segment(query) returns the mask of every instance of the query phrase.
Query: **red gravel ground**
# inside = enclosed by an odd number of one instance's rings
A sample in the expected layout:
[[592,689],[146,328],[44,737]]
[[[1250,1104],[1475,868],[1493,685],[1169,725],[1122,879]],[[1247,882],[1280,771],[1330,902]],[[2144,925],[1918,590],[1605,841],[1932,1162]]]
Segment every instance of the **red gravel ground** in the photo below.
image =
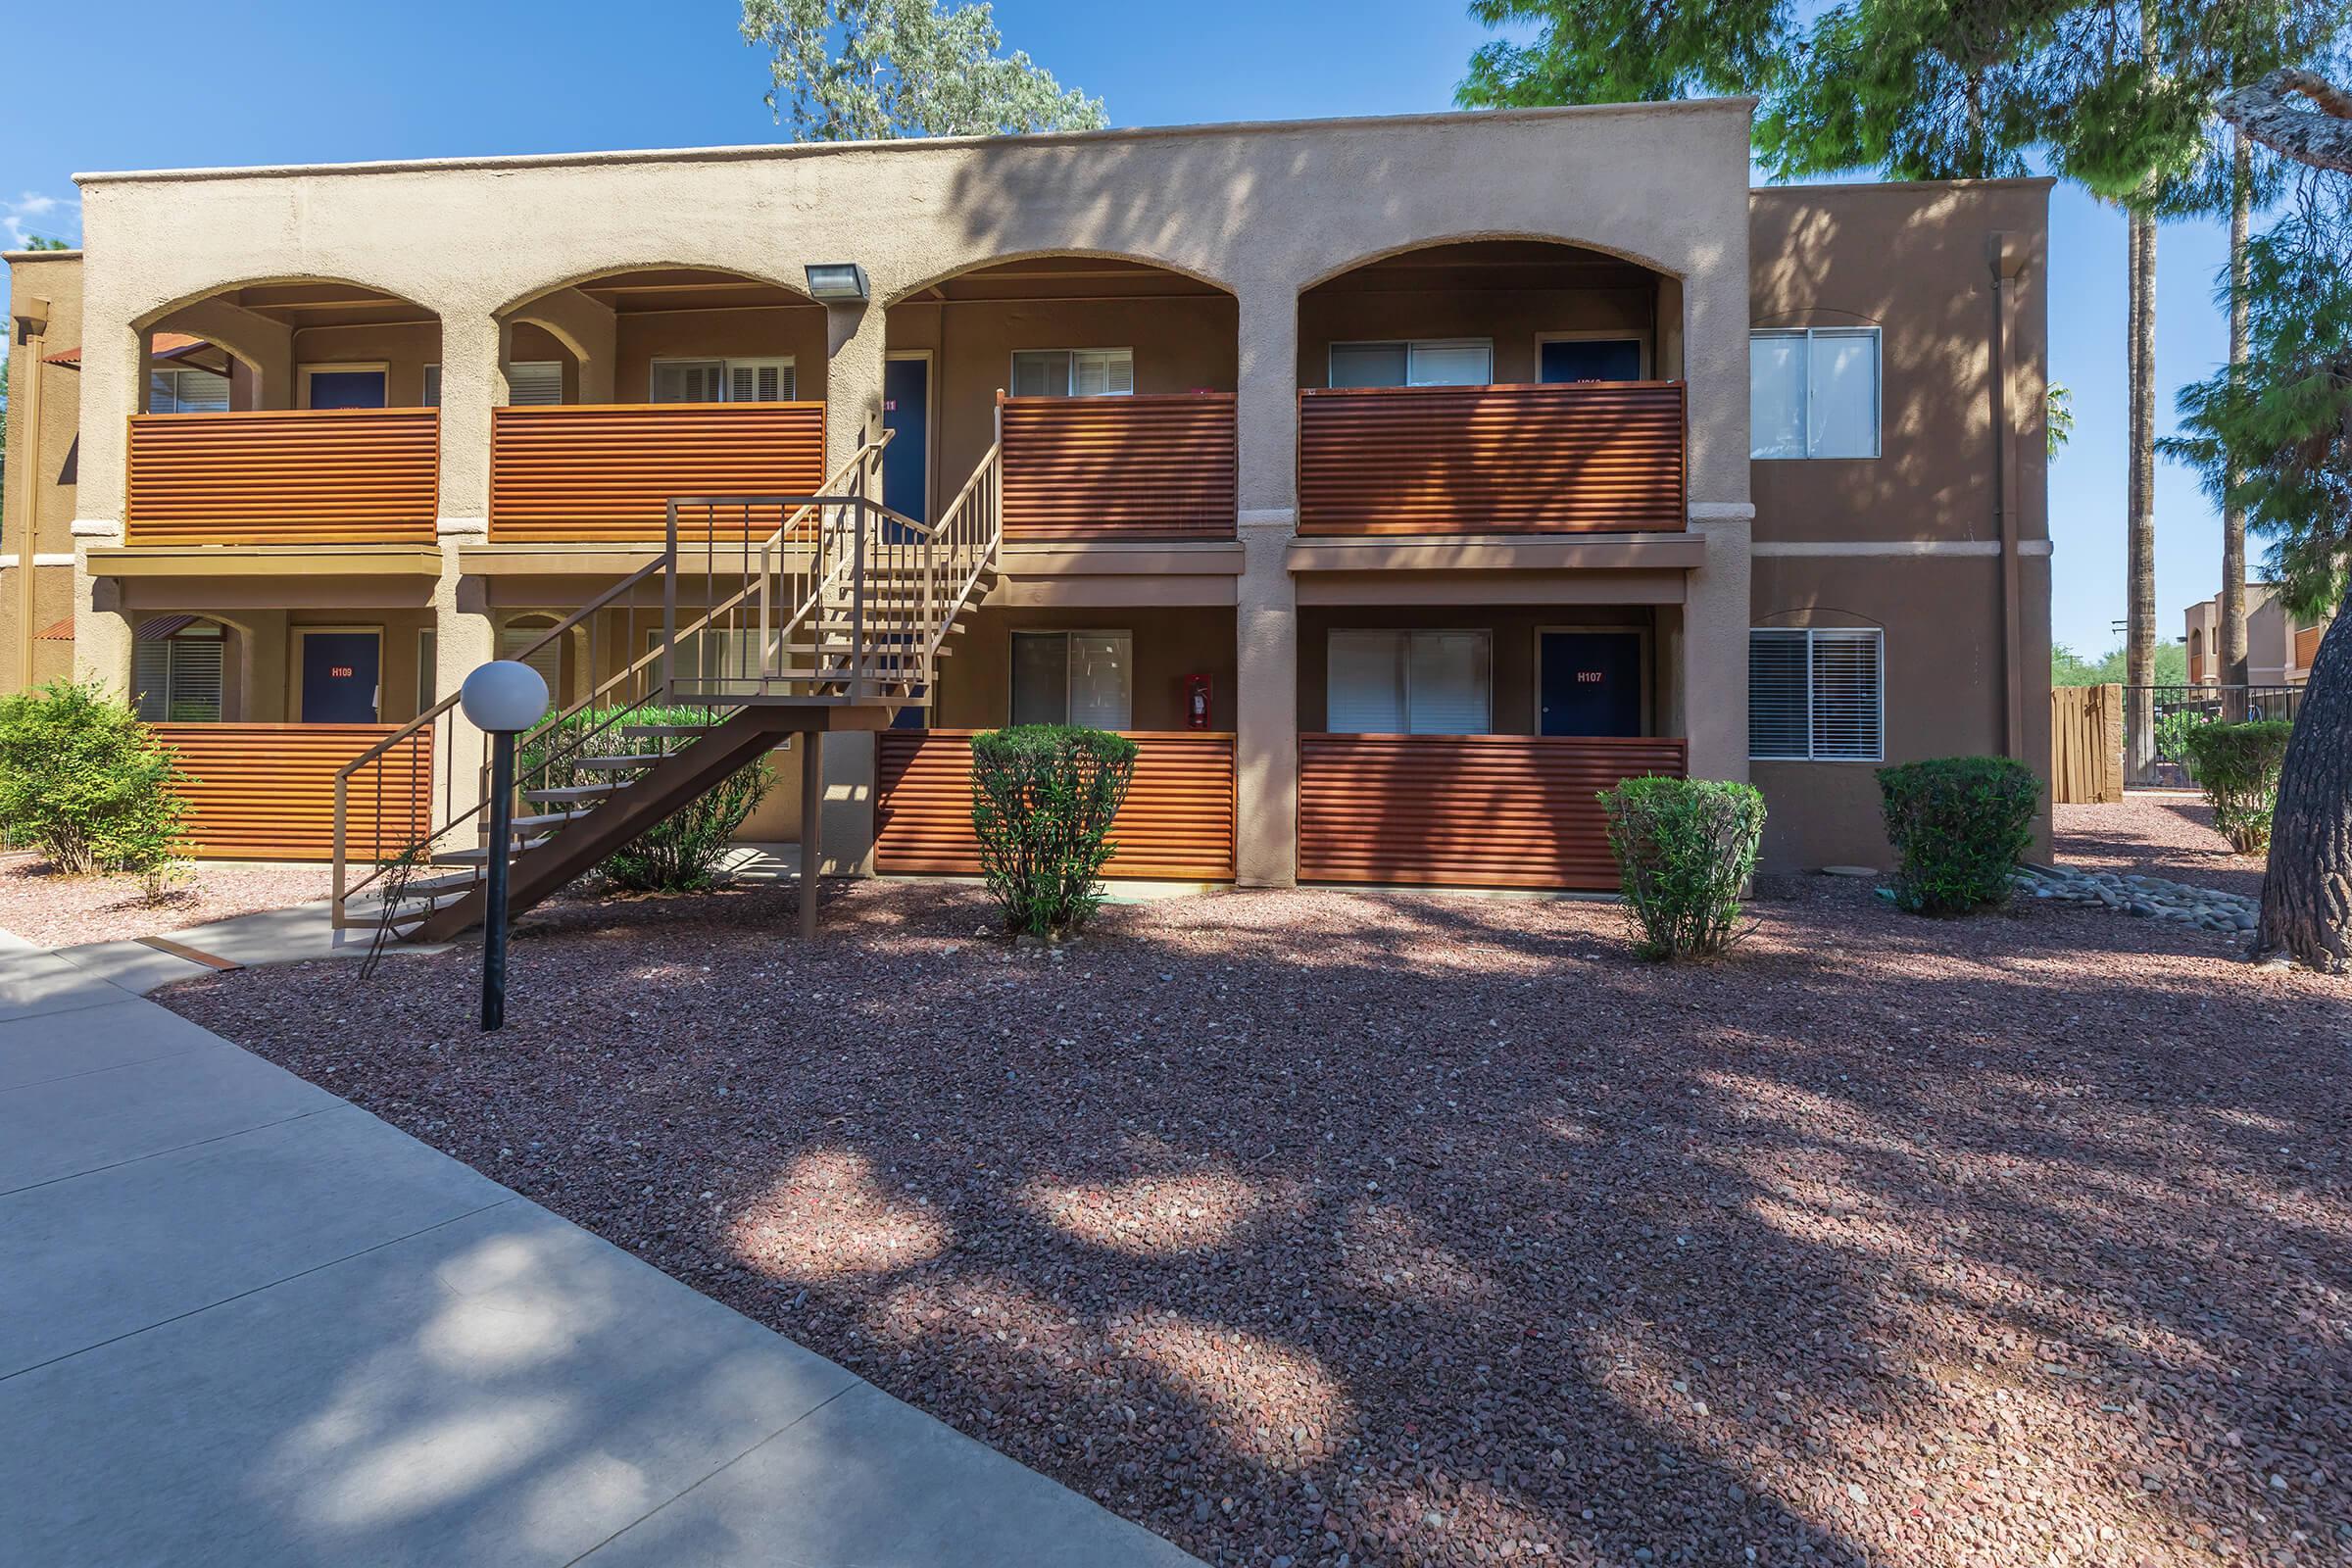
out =
[[2159,876],[2189,884],[2251,897],[2259,896],[2265,868],[2263,858],[2237,856],[2213,826],[2213,809],[2193,791],[2131,790],[2121,805],[2055,805],[2052,830],[2059,862],[2075,869]]
[[135,877],[65,877],[32,854],[0,856],[0,928],[45,948],[160,934],[243,914],[328,897],[330,874],[324,865],[194,865],[191,879],[169,891],[161,903],[150,905]]
[[392,964],[369,986],[345,962],[227,973],[166,993],[167,1004],[357,1102],[960,1428],[1218,1564],[2344,1562],[2352,1551],[2352,982],[2248,969],[2200,933],[2071,906],[1942,923],[1899,915],[1851,881],[1798,881],[1729,962],[1668,970],[1630,958],[1614,906],[1591,903],[1242,892],[1104,910],[1098,933],[1056,956],[974,936],[989,910],[974,888],[872,882],[827,891],[827,934],[811,948],[790,938],[791,889],[557,910],[517,940],[508,1031],[487,1044],[470,1022],[476,960],[462,951]]

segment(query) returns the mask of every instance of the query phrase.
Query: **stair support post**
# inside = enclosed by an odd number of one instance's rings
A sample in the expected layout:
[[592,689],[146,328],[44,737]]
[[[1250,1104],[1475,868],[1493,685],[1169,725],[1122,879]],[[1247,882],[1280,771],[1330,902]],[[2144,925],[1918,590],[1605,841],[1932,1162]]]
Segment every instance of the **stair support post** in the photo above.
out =
[[820,827],[823,800],[822,730],[801,731],[801,827],[798,932],[804,940],[814,939],[818,930],[817,889],[822,860]]

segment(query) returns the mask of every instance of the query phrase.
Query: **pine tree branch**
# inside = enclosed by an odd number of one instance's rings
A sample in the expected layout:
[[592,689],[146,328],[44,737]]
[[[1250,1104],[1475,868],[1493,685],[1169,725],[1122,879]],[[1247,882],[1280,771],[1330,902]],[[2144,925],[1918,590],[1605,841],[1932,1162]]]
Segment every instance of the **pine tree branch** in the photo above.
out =
[[[2246,135],[2282,156],[2314,168],[2352,173],[2352,93],[2338,88],[2311,71],[2296,67],[2272,71],[2253,85],[2225,94],[2216,107],[2221,117],[2241,128]],[[2313,108],[2305,108],[2298,100],[2307,100]]]

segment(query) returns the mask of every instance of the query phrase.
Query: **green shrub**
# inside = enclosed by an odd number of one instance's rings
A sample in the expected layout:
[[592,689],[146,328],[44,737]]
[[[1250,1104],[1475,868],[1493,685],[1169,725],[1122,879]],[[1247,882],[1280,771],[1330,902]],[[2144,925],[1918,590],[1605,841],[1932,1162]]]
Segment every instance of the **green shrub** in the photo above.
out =
[[[698,892],[714,885],[738,830],[773,785],[773,769],[760,758],[608,857],[599,868],[612,884],[628,892]],[[697,743],[694,736],[642,737],[625,734],[630,727],[661,725],[701,726],[712,715],[701,707],[645,707],[622,714],[611,708],[585,710],[531,736],[517,753],[517,777],[523,788],[561,787],[612,780],[612,774],[576,768],[581,758],[673,752]],[[560,738],[586,736],[577,747],[559,747]]]
[[1610,845],[1620,866],[1621,888],[1642,956],[1662,959],[1719,955],[1737,940],[1740,894],[1753,870],[1766,812],[1761,792],[1743,783],[1649,776],[1625,780],[1597,796],[1606,813]]
[[1138,750],[1133,741],[1113,733],[1072,726],[1031,725],[981,733],[972,740],[972,817],[987,885],[1003,909],[1007,930],[1040,937],[1056,936],[1081,927],[1101,902],[1100,870],[1115,850],[1108,831],[1128,790]]
[[2032,844],[2032,821],[2040,797],[2040,783],[2030,767],[2012,759],[1965,756],[1880,768],[1886,830],[1898,858],[1892,891],[1898,906],[1918,913],[1959,913],[2006,903],[2011,896],[2015,864]]
[[2212,722],[2210,715],[2200,710],[2184,709],[2163,714],[2157,719],[2155,729],[2155,751],[2161,760],[2181,765],[2193,781],[2197,776],[2189,743],[2190,732]]
[[113,699],[100,684],[59,680],[0,701],[0,822],[14,839],[33,845],[59,869],[73,875],[116,869],[139,875],[159,896],[180,857],[188,807],[172,786],[192,781],[177,768],[175,756],[156,740],[128,704]]
[[2215,809],[2216,826],[2238,854],[2267,854],[2279,775],[2292,727],[2286,719],[2233,723],[2212,723],[2200,726],[2185,739],[2193,772]]

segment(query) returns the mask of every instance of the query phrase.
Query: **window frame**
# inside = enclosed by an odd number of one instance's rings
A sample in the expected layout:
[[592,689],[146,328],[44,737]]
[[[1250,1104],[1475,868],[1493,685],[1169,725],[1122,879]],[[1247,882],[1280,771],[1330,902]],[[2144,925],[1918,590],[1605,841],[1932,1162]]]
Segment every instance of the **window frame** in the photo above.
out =
[[[1886,679],[1884,627],[1807,626],[1751,626],[1749,630],[1751,661],[1748,694],[1751,713],[1748,754],[1750,761],[1871,764],[1885,763],[1886,751]],[[1822,755],[1818,744],[1816,718],[1818,674],[1815,651],[1825,632],[1831,641],[1857,642],[1867,639],[1873,652],[1875,709],[1873,721],[1877,744],[1871,756]],[[1779,638],[1804,638],[1804,689],[1806,747],[1804,755],[1755,752],[1752,720],[1754,697],[1752,650],[1758,634]]]
[[[1495,385],[1494,339],[1491,337],[1458,336],[1442,338],[1400,339],[1333,340],[1326,345],[1326,390],[1391,390],[1421,387],[1467,387]],[[1394,386],[1340,388],[1335,382],[1333,356],[1342,349],[1385,348],[1390,346],[1401,347],[1405,352],[1405,380]],[[1414,352],[1420,349],[1461,349],[1470,347],[1484,348],[1487,357],[1486,381],[1473,383],[1449,382],[1417,382],[1412,378]]]
[[[154,718],[141,711],[140,719],[148,723],[203,723],[223,721],[227,709],[228,688],[232,673],[227,658],[227,627],[210,619],[198,622],[211,628],[209,634],[187,635],[193,627],[183,627],[165,637],[148,639],[133,637],[131,698],[135,709],[144,707],[148,693],[138,690],[137,660],[140,647],[163,648],[164,684],[159,712]],[[172,711],[178,680],[176,652],[180,647],[211,647],[218,662],[214,673],[214,701],[210,718],[190,718],[175,716]]]
[[[1343,636],[1377,636],[1402,639],[1401,657],[1396,665],[1403,685],[1398,693],[1398,706],[1405,727],[1396,733],[1407,735],[1497,734],[1495,634],[1493,626],[1458,626],[1419,627],[1343,626],[1325,629],[1324,709],[1324,733],[1365,735],[1385,732],[1332,729],[1331,654],[1333,639]],[[1485,687],[1486,728],[1476,731],[1418,730],[1413,727],[1411,639],[1420,636],[1470,636],[1483,639],[1485,646]]]
[[1130,627],[1089,626],[1084,627],[1015,627],[1009,631],[1006,644],[1006,722],[1013,725],[1022,721],[1015,715],[1018,674],[1017,643],[1022,638],[1061,638],[1064,644],[1063,717],[1059,722],[1068,723],[1072,705],[1072,665],[1066,654],[1070,638],[1124,638],[1126,647],[1126,722],[1116,727],[1119,732],[1133,731],[1136,682],[1134,630]]
[[[1068,355],[1068,375],[1064,385],[1069,389],[1059,393],[1024,394],[1009,391],[1007,395],[1078,398],[1136,396],[1136,356],[1132,346],[1112,345],[1094,347],[1027,346],[1008,350],[1006,388],[1016,388],[1019,380],[1017,369],[1019,359],[1025,355]],[[1083,394],[1076,391],[1077,358],[1080,354],[1111,357],[1124,356],[1129,369],[1129,390],[1123,393]]]
[[[147,372],[147,412],[196,413],[234,412],[235,391],[233,371],[214,371],[203,367],[172,364],[150,364]],[[177,387],[179,377],[191,373],[210,376],[220,381],[223,389],[222,406],[220,410],[193,410],[183,407]],[[157,410],[154,406],[155,382],[169,377],[172,385],[172,399],[173,406],[171,410]]]
[[[1884,457],[1884,328],[1876,323],[1796,327],[1751,327],[1751,406],[1750,462],[1874,462]],[[1815,424],[1812,364],[1815,340],[1821,337],[1867,337],[1872,344],[1871,449],[1867,454],[1821,456],[1812,450]],[[1804,369],[1805,400],[1801,437],[1806,450],[1793,456],[1757,452],[1753,416],[1753,348],[1758,338],[1794,338],[1805,343]]]
[[[653,405],[659,402],[656,396],[660,371],[662,367],[682,365],[718,366],[720,369],[721,404],[738,403],[731,395],[734,373],[739,368],[774,368],[792,372],[793,398],[777,400],[781,403],[798,402],[797,356],[788,354],[736,357],[720,355],[700,354],[661,356],[648,361],[647,404]],[[689,403],[663,406],[714,406]]]
[[1618,328],[1590,328],[1571,330],[1538,332],[1534,340],[1534,379],[1537,384],[1567,385],[1607,383],[1543,382],[1543,349],[1547,344],[1557,342],[1631,342],[1637,346],[1639,357],[1639,372],[1635,381],[1646,381],[1656,378],[1652,345],[1649,335],[1637,330]]
[[[320,373],[380,373],[384,378],[385,411],[407,407],[393,401],[391,368],[389,361],[366,362],[305,362],[296,367],[299,401],[298,408],[303,411],[312,411],[311,384],[314,376]],[[421,396],[421,370],[418,389]]]

